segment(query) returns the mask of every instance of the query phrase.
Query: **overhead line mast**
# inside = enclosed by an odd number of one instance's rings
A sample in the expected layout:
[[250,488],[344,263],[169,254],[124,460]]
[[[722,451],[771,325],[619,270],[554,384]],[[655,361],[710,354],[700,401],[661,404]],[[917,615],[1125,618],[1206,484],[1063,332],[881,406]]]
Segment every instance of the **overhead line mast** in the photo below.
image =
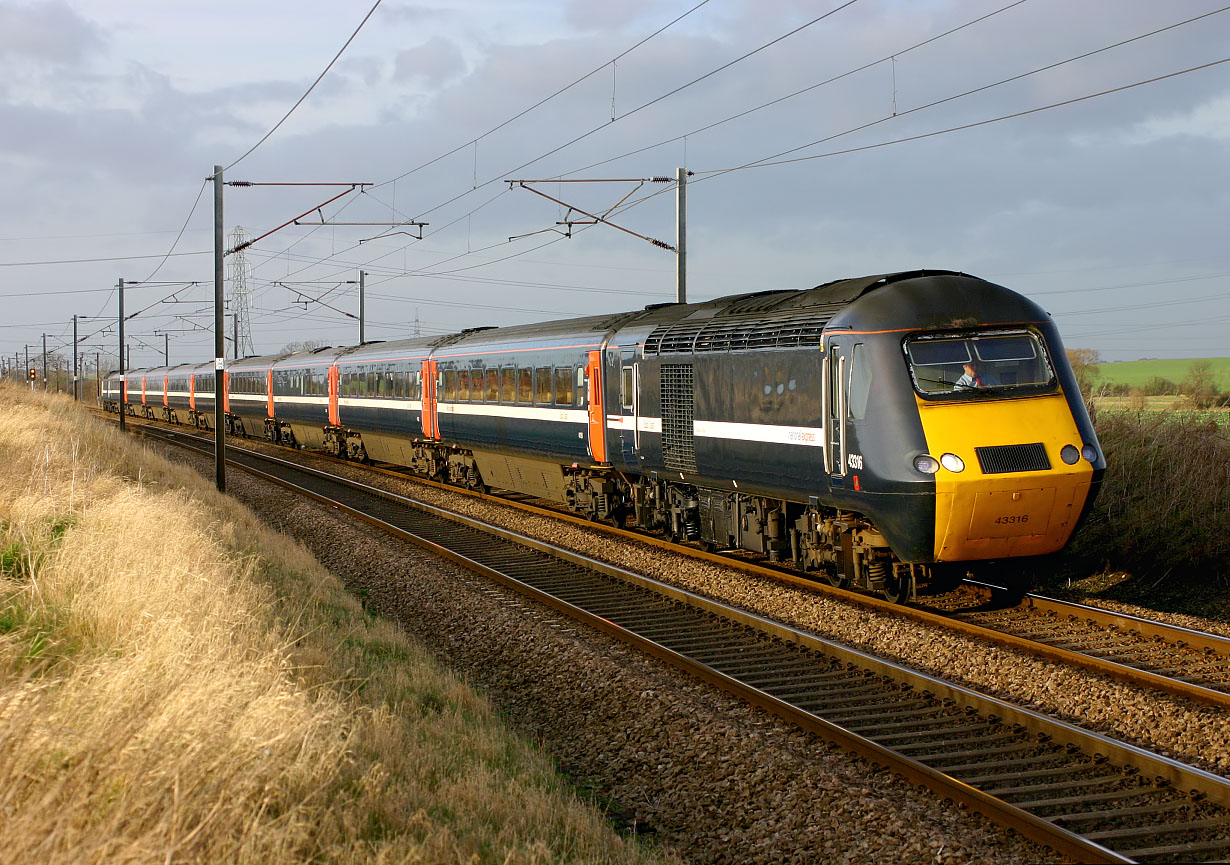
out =
[[[587,225],[604,224],[661,248],[675,253],[677,259],[676,302],[686,303],[686,178],[692,173],[680,166],[676,174],[676,244],[673,246],[663,241],[643,235],[610,221],[607,216],[625,202],[645,183],[669,183],[673,180],[665,175],[647,178],[557,179],[523,180],[506,180],[510,187],[520,187],[569,209],[565,219],[555,224],[567,226],[566,232],[558,232],[570,238],[573,225]],[[600,214],[589,212],[534,188],[529,184],[543,184],[548,183],[634,183],[638,185]],[[588,221],[573,220],[568,218],[574,212],[588,217]],[[558,231],[558,229],[543,229],[543,231]]]

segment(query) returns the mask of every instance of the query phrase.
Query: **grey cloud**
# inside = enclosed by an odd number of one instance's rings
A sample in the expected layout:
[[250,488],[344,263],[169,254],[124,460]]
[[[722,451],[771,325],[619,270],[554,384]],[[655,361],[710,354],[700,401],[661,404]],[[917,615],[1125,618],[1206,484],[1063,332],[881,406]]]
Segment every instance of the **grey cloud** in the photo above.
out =
[[424,44],[399,52],[394,63],[393,80],[402,83],[420,81],[429,86],[436,86],[464,72],[466,68],[465,59],[456,45],[449,41],[438,37],[433,37]]
[[27,3],[0,2],[0,56],[19,56],[29,59],[59,64],[73,64],[100,51],[105,46],[105,40],[96,27],[60,0],[49,2]]
[[582,31],[626,31],[632,23],[640,21],[648,10],[654,7],[646,0],[571,0],[565,11],[565,19],[570,26]]
[[390,4],[382,7],[380,14],[384,19],[399,23],[420,23],[453,19],[459,17],[457,12],[449,9],[419,4],[412,4],[394,5]]

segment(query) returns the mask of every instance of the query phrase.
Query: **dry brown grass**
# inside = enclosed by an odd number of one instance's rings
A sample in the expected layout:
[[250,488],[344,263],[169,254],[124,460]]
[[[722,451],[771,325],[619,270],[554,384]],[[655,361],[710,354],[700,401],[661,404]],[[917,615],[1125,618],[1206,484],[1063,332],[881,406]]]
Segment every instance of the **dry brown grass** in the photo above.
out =
[[368,615],[301,546],[268,530],[238,504],[217,494],[195,474],[146,452],[87,419],[68,402],[4,386],[0,447],[8,458],[0,483],[0,779],[0,862],[510,863],[655,861],[652,854],[615,835],[597,812],[577,800],[545,757],[504,730],[490,707],[391,626]]

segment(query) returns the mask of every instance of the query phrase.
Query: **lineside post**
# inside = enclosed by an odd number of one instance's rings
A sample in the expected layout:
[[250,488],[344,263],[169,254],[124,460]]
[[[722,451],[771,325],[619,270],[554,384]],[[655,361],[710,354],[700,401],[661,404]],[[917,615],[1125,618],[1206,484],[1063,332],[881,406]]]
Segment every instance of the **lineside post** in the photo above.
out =
[[124,378],[126,369],[125,358],[124,311],[124,279],[120,278],[117,285],[118,293],[118,359],[120,380],[119,385],[119,428],[122,433],[125,429],[126,397]]
[[225,379],[224,287],[223,174],[223,166],[215,165],[212,179],[214,186],[214,311],[215,385],[215,455],[216,487],[219,492],[225,493],[225,412],[224,397]]
[[677,261],[677,280],[676,303],[686,303],[686,277],[687,273],[686,262],[686,195],[687,169],[680,166],[677,170],[677,230],[676,239]]
[[74,314],[73,319],[73,397],[74,401],[79,401],[79,386],[78,388],[79,372],[78,353],[77,349],[78,343],[78,316]]

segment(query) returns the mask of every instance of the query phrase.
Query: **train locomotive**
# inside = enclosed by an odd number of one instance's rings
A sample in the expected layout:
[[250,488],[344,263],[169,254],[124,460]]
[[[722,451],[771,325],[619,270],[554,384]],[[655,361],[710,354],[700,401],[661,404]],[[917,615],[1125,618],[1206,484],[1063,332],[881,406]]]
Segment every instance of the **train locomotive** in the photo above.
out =
[[[713,549],[747,550],[817,575],[838,586],[863,588],[899,601],[977,563],[1048,554],[1062,548],[1096,495],[1106,464],[1050,314],[1017,292],[963,273],[929,270],[843,279],[805,290],[773,290],[689,304],[659,304],[631,312],[238,360],[223,373],[227,432],[407,467],[424,475],[477,489],[500,488],[548,499],[595,520],[626,522]],[[106,380],[102,399],[107,408],[209,428],[214,416],[214,366],[210,364],[130,371]]]

